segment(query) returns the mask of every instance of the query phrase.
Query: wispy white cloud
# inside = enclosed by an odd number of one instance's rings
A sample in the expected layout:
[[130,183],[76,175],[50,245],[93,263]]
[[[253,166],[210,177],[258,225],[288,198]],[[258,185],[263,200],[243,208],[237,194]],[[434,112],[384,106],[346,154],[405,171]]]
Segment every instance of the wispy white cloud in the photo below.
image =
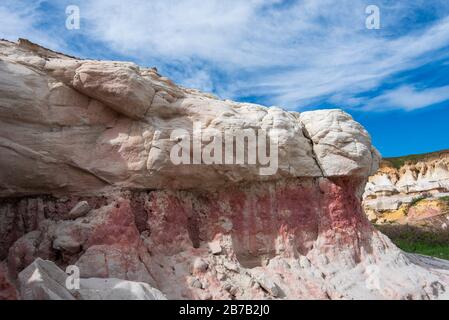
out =
[[405,85],[398,88],[384,92],[384,93],[371,100],[366,102],[365,110],[375,110],[380,111],[397,108],[401,108],[409,111],[422,108],[449,100],[449,86],[447,86],[432,88],[418,89],[411,86]]
[[[87,32],[93,37],[104,41],[123,54],[144,57],[156,57],[170,63],[186,64],[196,59],[208,62],[212,68],[227,74],[232,81],[212,84],[208,81],[203,88],[201,82],[195,82],[203,89],[214,88],[221,96],[236,98],[243,96],[264,96],[267,103],[293,108],[309,105],[325,97],[345,107],[348,99],[354,104],[354,94],[376,88],[387,78],[398,72],[414,68],[429,61],[426,55],[449,45],[449,19],[442,18],[432,25],[419,28],[413,32],[405,32],[394,38],[387,32],[383,33],[365,29],[365,13],[366,1],[328,0],[307,0],[285,5],[280,1],[220,1],[216,0],[158,1],[145,2],[139,1],[97,0],[88,3],[85,13],[91,27]],[[406,22],[412,23],[414,19],[400,19],[420,8],[418,4],[397,3],[381,6],[382,28],[413,29],[413,25],[399,25]],[[178,80],[183,82],[191,77],[191,68],[186,71],[185,80],[180,73]],[[201,69],[194,72],[205,75]]]
[[39,43],[44,46],[54,49],[61,47],[62,41],[57,39],[46,32],[46,30],[42,30],[37,27],[39,23],[48,18],[38,10],[39,7],[45,0],[28,1],[12,0],[2,0],[0,3],[0,38],[14,41],[19,38],[25,38]]
[[[260,96],[265,103],[290,108],[301,108],[325,100],[344,107],[362,108],[369,103],[368,99],[359,97],[361,93],[377,89],[388,79],[398,73],[422,66],[435,58],[436,54],[449,45],[449,2],[445,0],[422,1],[399,1],[377,0],[381,10],[381,30],[366,30],[365,25],[365,7],[373,1],[361,0],[303,0],[293,1],[271,0],[207,0],[151,0],[112,0],[70,1],[64,0],[58,5],[77,4],[81,7],[82,25],[81,32],[87,39],[100,42],[112,51],[146,64],[154,64],[183,85],[215,92],[225,98]],[[422,23],[419,18],[419,12],[431,10],[435,21]],[[25,24],[24,29],[8,30],[9,34],[33,32],[33,19]],[[392,97],[388,102],[397,102],[391,107],[410,109],[413,105]],[[422,95],[433,92],[413,90],[411,85],[402,87]],[[381,95],[376,101],[388,101]],[[59,37],[64,38],[67,34],[61,33]],[[16,25],[18,21],[12,21],[10,25]]]

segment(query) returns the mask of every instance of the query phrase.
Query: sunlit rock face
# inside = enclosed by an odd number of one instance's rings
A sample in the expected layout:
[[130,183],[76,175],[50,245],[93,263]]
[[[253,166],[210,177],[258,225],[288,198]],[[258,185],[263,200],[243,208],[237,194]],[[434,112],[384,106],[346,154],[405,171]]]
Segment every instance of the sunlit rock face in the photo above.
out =
[[[177,86],[152,69],[142,68],[131,63],[80,60],[51,52],[24,41],[17,45],[3,41],[0,45],[0,109],[1,113],[0,144],[2,151],[0,166],[17,170],[2,170],[0,177],[0,196],[11,196],[45,193],[88,193],[106,191],[117,187],[139,189],[159,189],[214,188],[242,182],[272,181],[284,178],[355,175],[363,178],[374,171],[378,161],[378,154],[372,147],[368,133],[347,114],[339,110],[293,113],[277,108],[266,108],[258,105],[219,100],[213,96]],[[261,164],[215,164],[206,165],[174,164],[169,155],[181,136],[172,132],[181,129],[193,136],[194,126],[199,123],[204,133],[231,132],[238,130],[264,130],[278,139],[276,170],[268,175],[260,175]],[[209,141],[201,141],[204,146]]]
[[111,278],[94,278],[84,279],[80,278],[75,286],[70,277],[55,264],[51,261],[45,260],[38,258],[19,274],[18,279],[22,299],[27,300],[166,300],[166,297],[158,290],[153,288],[146,283],[136,282]]
[[446,218],[449,212],[449,201],[447,201],[449,194],[449,151],[443,151],[422,156],[417,160],[408,160],[395,167],[390,161],[384,161],[378,171],[370,177],[366,186],[364,196],[364,208],[371,220],[380,223],[421,224],[426,221],[437,227],[446,229],[449,222]]
[[[333,299],[405,298],[434,299],[447,297],[449,282],[448,264],[439,260],[405,254],[371,226],[362,209],[361,198],[367,178],[377,170],[379,157],[366,130],[341,110],[324,110],[300,113],[219,99],[210,95],[178,86],[152,69],[142,68],[132,63],[82,60],[56,53],[23,40],[18,43],[0,41],[0,259],[4,268],[0,273],[0,292],[10,284],[21,284],[8,297],[51,299],[53,291],[32,281],[28,270],[47,270],[48,283],[58,282],[58,293],[77,299],[119,297],[110,292],[110,286],[98,284],[98,279],[112,279],[108,283],[122,282],[124,290],[139,292],[138,296],[124,294],[122,298],[217,299],[298,299],[302,298]],[[195,135],[197,123],[210,134],[211,142],[222,134],[244,130],[269,132],[267,140],[275,139],[278,153],[272,172],[262,163],[175,163],[170,155],[183,135]],[[98,295],[67,293],[61,283],[61,271],[72,265],[79,267],[81,279],[97,279],[88,285],[103,293]],[[172,134],[182,128],[182,134]]]

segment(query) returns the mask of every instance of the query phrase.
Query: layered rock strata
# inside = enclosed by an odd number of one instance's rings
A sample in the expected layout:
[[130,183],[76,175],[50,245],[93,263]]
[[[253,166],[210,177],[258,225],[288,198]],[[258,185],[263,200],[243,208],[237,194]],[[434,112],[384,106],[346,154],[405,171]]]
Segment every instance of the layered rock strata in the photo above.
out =
[[449,150],[425,155],[417,155],[414,161],[412,155],[403,159],[412,159],[399,162],[395,167],[393,161],[398,162],[401,158],[383,161],[381,166],[377,172],[369,178],[364,195],[364,207],[370,220],[380,224],[385,223],[411,224],[416,225],[429,223],[434,227],[446,230],[449,223]]
[[[152,69],[139,67],[133,63],[84,60],[53,52],[24,40],[14,43],[0,40],[0,256],[6,271],[0,271],[0,294],[18,288],[20,298],[53,298],[29,277],[29,270],[47,270],[41,259],[52,261],[62,270],[71,265],[79,267],[81,279],[109,279],[132,282],[127,287],[136,286],[144,290],[158,290],[168,299],[346,299],[389,298],[435,299],[448,298],[449,264],[437,259],[405,254],[371,226],[362,209],[361,198],[367,178],[377,170],[379,157],[366,130],[342,110],[324,110],[300,113],[219,99],[207,94],[178,86]],[[226,134],[261,132],[270,145],[269,152],[279,151],[273,163],[240,162],[235,154],[230,162],[206,163],[202,160],[179,164],[173,161],[172,150],[187,136],[194,138],[198,123],[208,138],[197,142],[202,151],[214,141],[214,158],[220,145],[226,152]],[[61,283],[56,267],[49,267],[48,281]],[[110,297],[108,286],[96,287],[100,297]]]

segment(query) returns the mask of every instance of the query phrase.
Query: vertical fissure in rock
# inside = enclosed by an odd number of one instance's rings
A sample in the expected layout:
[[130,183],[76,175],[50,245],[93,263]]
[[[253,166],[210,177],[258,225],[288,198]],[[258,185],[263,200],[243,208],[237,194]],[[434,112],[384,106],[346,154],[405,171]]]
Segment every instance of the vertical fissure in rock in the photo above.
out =
[[146,208],[145,207],[146,193],[132,193],[130,202],[131,208],[134,216],[134,220],[137,230],[138,228],[139,233],[143,233],[145,231],[149,231],[148,222],[147,224],[148,217],[148,213]]
[[144,117],[148,116],[147,115],[147,114],[151,108],[152,105],[157,93],[157,91],[155,91],[154,95],[153,95],[149,104],[144,113]]
[[198,213],[192,205],[190,214],[187,218],[187,228],[188,234],[194,248],[199,248],[200,246],[200,239],[199,220]]
[[300,119],[299,122],[301,126],[304,137],[309,140],[310,146],[311,144],[312,157],[314,160],[321,173],[322,177],[324,177],[326,176],[323,169],[322,168],[314,149],[314,144],[312,139],[306,127],[302,122]]

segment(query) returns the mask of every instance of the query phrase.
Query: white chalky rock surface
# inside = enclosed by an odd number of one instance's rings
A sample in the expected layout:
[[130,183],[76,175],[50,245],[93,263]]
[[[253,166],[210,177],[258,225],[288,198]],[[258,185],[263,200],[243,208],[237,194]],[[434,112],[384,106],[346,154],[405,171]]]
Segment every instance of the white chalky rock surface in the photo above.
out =
[[43,260],[38,258],[19,274],[21,298],[25,300],[166,300],[166,297],[158,290],[153,288],[145,283],[128,281],[110,278],[102,279],[97,278],[79,279],[79,288],[67,288],[67,282],[71,285],[75,283],[71,280],[67,281],[67,275],[52,262]]
[[[379,157],[366,130],[342,110],[325,110],[300,113],[219,99],[211,95],[178,86],[152,69],[121,62],[83,60],[56,53],[24,40],[14,43],[1,40],[0,45],[0,264],[8,266],[8,279],[18,280],[20,295],[25,299],[228,299],[442,299],[449,293],[449,263],[440,260],[405,254],[368,222],[361,207],[361,193],[369,176],[377,170]],[[170,160],[170,152],[182,136],[191,135],[197,121],[214,138],[241,130],[263,130],[279,140],[278,170],[273,175],[261,175],[262,164],[238,164],[176,165]],[[66,274],[55,266],[75,265],[80,268],[81,290],[69,292],[64,285]],[[90,208],[71,216],[70,211],[85,200]],[[411,178],[407,172],[397,187],[406,188]],[[184,129],[171,139],[174,129]]]
[[[364,176],[377,168],[378,156],[366,131],[347,114],[340,110],[327,110],[302,113],[288,112],[278,108],[267,108],[259,105],[222,100],[194,90],[179,87],[153,70],[128,63],[82,60],[55,53],[22,40],[19,44],[0,40],[0,147],[2,151],[0,168],[15,167],[13,171],[0,171],[0,195],[35,194],[39,192],[89,192],[117,187],[136,188],[203,188],[243,181],[257,181],[290,177],[307,177],[356,175]],[[237,165],[175,166],[170,159],[170,151],[176,142],[170,140],[171,131],[182,128],[192,133],[193,122],[200,122],[204,130],[218,129],[222,132],[249,129],[263,129],[279,137],[278,169],[275,175],[260,176],[260,165]]]

